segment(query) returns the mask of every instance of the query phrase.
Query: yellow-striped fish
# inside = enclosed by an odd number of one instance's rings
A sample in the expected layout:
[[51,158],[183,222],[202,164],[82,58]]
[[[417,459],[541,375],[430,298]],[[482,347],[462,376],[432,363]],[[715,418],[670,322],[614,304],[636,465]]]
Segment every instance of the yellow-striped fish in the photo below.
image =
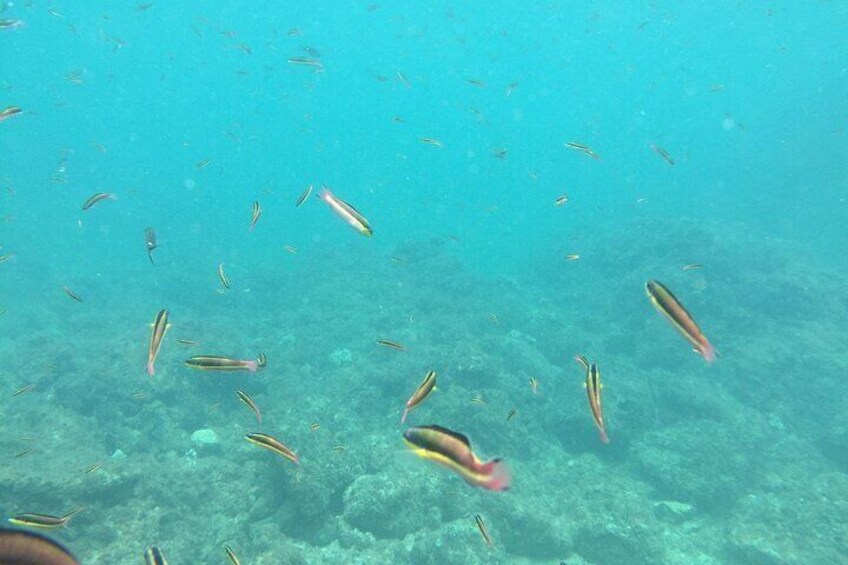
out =
[[311,194],[313,190],[313,186],[311,183],[299,196],[296,202],[296,207],[300,207],[308,199]]
[[144,553],[145,565],[167,565],[167,561],[162,551],[158,547],[154,546],[150,546]]
[[511,481],[509,472],[503,461],[497,458],[486,462],[481,461],[473,452],[468,437],[437,425],[426,426],[409,428],[403,434],[404,441],[414,454],[442,465],[457,473],[469,484],[491,490],[501,491],[509,488]]
[[24,513],[16,515],[9,519],[9,522],[15,525],[27,527],[31,527],[43,529],[57,529],[66,526],[75,515],[83,510],[83,506],[76,509],[60,517],[50,515],[33,513]]
[[112,193],[104,193],[96,193],[87,199],[82,206],[82,210],[86,211],[98,203],[105,200],[113,200],[118,199],[116,195]]
[[436,388],[436,379],[437,375],[436,371],[430,370],[425,376],[422,382],[406,403],[401,419],[401,423],[404,423],[410,411],[426,399],[429,394]]
[[154,363],[161,347],[164,335],[170,326],[168,323],[168,309],[162,309],[157,314],[152,327],[148,353],[147,372],[150,377],[153,377],[155,373]]
[[331,192],[327,186],[324,186],[319,196],[338,216],[344,220],[355,229],[367,237],[372,237],[373,231],[367,219],[348,203],[338,198]]
[[262,209],[260,204],[258,201],[254,201],[252,205],[252,217],[249,229],[252,231],[259,220],[262,213]]
[[257,419],[258,423],[261,423],[262,419],[261,411],[260,410],[253,399],[245,392],[237,389],[236,393],[237,397],[254,413]]
[[609,443],[609,439],[606,432],[603,416],[601,396],[602,387],[600,371],[595,363],[590,363],[583,355],[578,355],[574,358],[587,370],[585,385],[587,392],[590,409],[595,424],[599,431],[601,441],[605,444]]
[[200,355],[189,358],[184,362],[188,366],[197,369],[211,371],[231,371],[246,370],[251,372],[255,372],[267,365],[267,359],[264,353],[260,353],[257,359],[253,360],[241,360],[218,356],[208,355]]
[[269,450],[288,459],[298,466],[300,462],[298,457],[291,449],[275,438],[269,435],[262,433],[250,433],[245,435],[245,438],[250,442],[261,447]]
[[529,381],[530,386],[534,394],[537,394],[538,388],[538,382],[536,378],[535,377],[531,377]]
[[226,554],[232,564],[233,565],[240,565],[241,563],[239,559],[230,545],[225,545],[224,548]]
[[657,281],[653,280],[646,283],[646,292],[654,308],[663,315],[693,347],[701,355],[709,362],[713,362],[716,357],[716,351],[702,332],[691,316],[677,299],[667,288]]
[[217,271],[218,277],[224,289],[228,289],[232,286],[224,271],[224,263],[219,263]]
[[7,119],[15,115],[22,113],[23,110],[19,107],[15,106],[10,106],[0,111],[0,121]]

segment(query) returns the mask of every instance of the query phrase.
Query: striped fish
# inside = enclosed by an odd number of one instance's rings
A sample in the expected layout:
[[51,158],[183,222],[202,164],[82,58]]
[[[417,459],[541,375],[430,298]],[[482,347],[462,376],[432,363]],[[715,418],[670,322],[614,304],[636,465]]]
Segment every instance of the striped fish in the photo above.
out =
[[252,205],[252,217],[249,229],[252,231],[259,220],[262,213],[262,209],[260,204],[258,201],[254,201]]
[[237,397],[254,413],[257,419],[258,423],[261,423],[262,419],[261,411],[260,410],[253,399],[245,392],[237,389],[236,393]]
[[267,365],[267,359],[264,353],[261,353],[256,360],[241,360],[218,356],[210,355],[200,355],[192,357],[186,360],[185,364],[190,367],[201,370],[214,371],[231,371],[246,370],[251,372],[255,372]]
[[147,372],[150,377],[154,377],[155,371],[154,364],[159,352],[165,334],[170,325],[168,322],[168,316],[169,314],[167,309],[161,309],[158,313],[153,323],[149,345],[147,368]]
[[145,565],[167,565],[167,561],[163,553],[158,547],[154,546],[150,546],[145,552],[144,557],[145,561]]
[[609,443],[609,439],[605,429],[605,425],[603,417],[601,394],[602,387],[600,371],[595,363],[590,363],[583,355],[578,355],[574,358],[587,370],[585,385],[587,392],[590,409],[595,424],[599,431],[601,441],[605,444]]
[[511,483],[510,474],[503,461],[497,458],[486,462],[481,461],[473,452],[468,438],[464,435],[436,425],[408,428],[403,435],[404,441],[414,454],[442,465],[457,473],[469,484],[491,490],[500,491],[508,489]]
[[707,362],[713,362],[716,357],[716,351],[702,332],[691,316],[673,294],[663,285],[659,281],[652,280],[646,283],[646,292],[654,308],[664,316],[693,347],[695,351],[703,356]]
[[88,198],[83,205],[82,208],[83,211],[87,211],[96,204],[102,201],[107,200],[113,200],[118,199],[116,195],[112,193],[96,193]]
[[50,515],[33,513],[24,513],[16,515],[9,519],[9,522],[15,525],[29,527],[44,529],[56,529],[64,527],[70,522],[71,518],[84,509],[82,506],[60,517]]
[[431,391],[435,390],[436,386],[436,379],[437,375],[436,371],[431,370],[425,375],[424,379],[417,389],[407,401],[405,407],[400,423],[404,423],[409,412],[415,407],[425,400]]
[[373,231],[367,219],[352,206],[334,195],[325,185],[318,197],[327,204],[333,211],[337,215],[344,220],[355,229],[367,237],[372,237]]
[[295,465],[299,465],[300,461],[298,457],[291,449],[275,438],[269,435],[262,433],[250,433],[245,435],[245,439],[254,444],[278,454],[292,461]]

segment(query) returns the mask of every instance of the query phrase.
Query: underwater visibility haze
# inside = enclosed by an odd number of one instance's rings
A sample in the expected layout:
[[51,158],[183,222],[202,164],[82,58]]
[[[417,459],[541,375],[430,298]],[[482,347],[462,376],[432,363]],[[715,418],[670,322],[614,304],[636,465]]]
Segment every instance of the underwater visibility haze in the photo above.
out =
[[848,3],[835,1],[603,2],[549,1],[435,2],[245,2],[13,0],[0,11],[0,493],[0,563],[15,552],[41,551],[66,564],[172,563],[651,564],[848,564],[848,77]]

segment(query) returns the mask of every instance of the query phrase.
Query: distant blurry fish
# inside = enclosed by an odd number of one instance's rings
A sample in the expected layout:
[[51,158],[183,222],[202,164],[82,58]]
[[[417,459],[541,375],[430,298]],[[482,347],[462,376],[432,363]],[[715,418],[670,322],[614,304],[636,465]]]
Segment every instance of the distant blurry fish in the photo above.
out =
[[468,79],[468,82],[473,85],[479,87],[485,87],[486,85],[487,84],[483,81],[478,79]]
[[315,49],[310,46],[302,46],[302,50],[306,52],[309,56],[316,58],[320,58],[321,57],[321,53]]
[[490,490],[501,491],[509,488],[511,480],[508,470],[501,459],[493,459],[484,463],[473,453],[468,437],[437,425],[426,426],[409,428],[403,434],[404,441],[414,454],[445,466],[460,475],[468,484]]
[[478,394],[473,397],[472,396],[471,402],[472,404],[481,405],[485,404],[485,401],[482,395]]
[[259,220],[262,213],[262,209],[260,204],[258,201],[254,201],[252,205],[252,217],[249,229],[252,231]]
[[507,155],[508,151],[507,149],[503,148],[494,148],[491,150],[493,156],[500,159],[505,159]]
[[436,389],[436,379],[437,375],[436,371],[430,370],[425,376],[422,382],[406,403],[401,419],[401,423],[404,423],[409,412],[426,399],[431,392]]
[[15,106],[10,106],[0,111],[0,122],[9,118],[15,115],[22,113],[22,108]]
[[702,264],[694,263],[690,264],[688,264],[681,267],[681,270],[685,272],[686,271],[701,269],[703,266]]
[[284,245],[283,249],[289,253],[293,254],[297,254],[298,252],[297,248],[294,247],[290,245]]
[[209,165],[212,159],[206,158],[204,159],[195,164],[198,169],[202,169]]
[[241,563],[234,551],[229,545],[225,545],[224,548],[226,554],[230,561],[232,565],[241,565]]
[[392,349],[402,351],[406,350],[405,346],[397,342],[387,339],[379,339],[375,341],[379,345]]
[[514,408],[510,410],[506,418],[507,421],[509,421],[515,416],[516,416],[518,412],[517,409]]
[[310,430],[312,431],[316,431],[320,428],[320,424],[318,423],[314,423],[310,424]]
[[600,156],[595,152],[587,145],[580,143],[571,141],[573,142],[566,142],[565,145],[567,148],[581,152],[596,160],[601,160]]
[[63,291],[72,299],[78,302],[83,302],[83,299],[77,294],[73,291],[67,286],[63,286]]
[[288,59],[289,64],[309,66],[319,68],[323,68],[322,63],[318,60],[313,58],[299,57],[292,57]]
[[66,549],[58,543],[40,534],[21,530],[0,528],[0,563],[7,564],[61,565],[80,565],[75,557]]
[[158,313],[152,326],[148,355],[147,372],[150,377],[153,377],[155,373],[154,363],[161,347],[163,338],[167,330],[170,326],[168,323],[168,309],[161,309]]
[[513,91],[517,88],[519,83],[515,82],[508,85],[505,92],[506,96],[510,96]]
[[560,207],[564,205],[568,202],[569,198],[567,194],[560,195],[562,196],[557,197],[555,201],[554,202],[556,206]]
[[250,433],[245,435],[245,439],[254,444],[278,454],[292,461],[295,465],[299,465],[300,461],[298,457],[291,449],[275,438],[269,435],[262,433]]
[[8,19],[0,19],[0,29],[13,29],[21,27],[24,25],[24,22],[20,20]]
[[220,263],[217,270],[219,279],[224,289],[228,289],[232,286],[224,271],[224,263]]
[[154,546],[150,546],[144,553],[145,565],[167,565],[167,561],[163,553],[158,547]]
[[299,196],[296,202],[296,207],[300,207],[308,198],[311,194],[313,190],[313,186],[311,183]]
[[157,243],[157,239],[155,230],[151,227],[147,227],[145,230],[145,235],[147,254],[152,265],[154,262],[152,256],[152,252],[158,247]]
[[602,387],[600,371],[595,363],[590,363],[583,355],[578,355],[574,358],[587,369],[585,385],[587,392],[590,409],[593,419],[599,431],[601,441],[605,444],[609,443],[609,439],[606,432],[603,416],[601,396]]
[[671,155],[664,148],[654,144],[651,144],[651,149],[664,159],[668,164],[674,166],[675,162]]
[[478,529],[487,545],[493,547],[494,545],[482,517],[481,518],[480,514],[475,514],[475,519]]
[[83,205],[81,210],[85,211],[89,210],[91,207],[100,202],[106,200],[113,200],[118,199],[116,195],[112,193],[96,193],[88,198]]
[[404,74],[399,70],[395,72],[397,76],[400,81],[405,87],[410,88],[411,84]]
[[214,371],[231,371],[246,370],[251,372],[255,372],[262,368],[266,367],[267,361],[266,355],[261,352],[256,360],[239,360],[219,356],[207,355],[201,355],[192,357],[183,362],[188,366],[199,370]]
[[84,473],[86,474],[90,474],[95,472],[101,468],[102,467],[102,463],[99,463],[91,465],[85,469]]
[[36,448],[34,447],[30,447],[20,452],[16,453],[14,457],[17,458],[22,458],[32,453]]
[[701,355],[709,362],[714,362],[716,355],[715,350],[693,319],[678,300],[667,288],[657,281],[653,280],[646,283],[646,291],[651,302],[655,309],[663,315],[694,348]]
[[433,138],[425,137],[423,137],[419,139],[421,143],[432,146],[441,148],[443,145],[441,141],[437,139]]
[[538,382],[536,378],[535,377],[531,377],[529,381],[531,389],[534,394],[537,394],[538,390]]
[[13,393],[12,397],[16,397],[31,391],[32,390],[36,387],[36,384],[32,383],[34,384],[30,384],[18,389]]
[[353,206],[338,198],[331,192],[327,186],[324,186],[318,197],[327,204],[337,215],[348,223],[352,227],[367,237],[371,237],[373,233],[372,229],[366,218],[356,210]]
[[569,254],[564,257],[564,260],[569,261],[575,261],[580,259],[580,255],[578,254]]
[[182,338],[177,338],[176,342],[182,345],[189,346],[196,346],[200,343],[194,340]]
[[243,402],[254,414],[258,422],[261,423],[262,419],[261,411],[260,410],[253,399],[251,398],[249,394],[241,390],[237,390],[236,394],[239,400]]
[[57,529],[65,526],[70,522],[71,518],[84,509],[82,506],[60,517],[50,515],[31,513],[25,513],[16,515],[9,519],[9,522],[15,525],[28,527],[32,527],[44,529]]

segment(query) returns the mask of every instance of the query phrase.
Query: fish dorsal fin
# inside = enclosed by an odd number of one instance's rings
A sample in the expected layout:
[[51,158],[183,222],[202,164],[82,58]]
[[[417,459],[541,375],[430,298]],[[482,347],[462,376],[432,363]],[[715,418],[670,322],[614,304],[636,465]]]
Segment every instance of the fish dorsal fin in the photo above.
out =
[[422,427],[434,430],[443,433],[452,437],[463,443],[465,445],[470,448],[471,447],[469,439],[464,435],[462,434],[437,425],[431,425]]

